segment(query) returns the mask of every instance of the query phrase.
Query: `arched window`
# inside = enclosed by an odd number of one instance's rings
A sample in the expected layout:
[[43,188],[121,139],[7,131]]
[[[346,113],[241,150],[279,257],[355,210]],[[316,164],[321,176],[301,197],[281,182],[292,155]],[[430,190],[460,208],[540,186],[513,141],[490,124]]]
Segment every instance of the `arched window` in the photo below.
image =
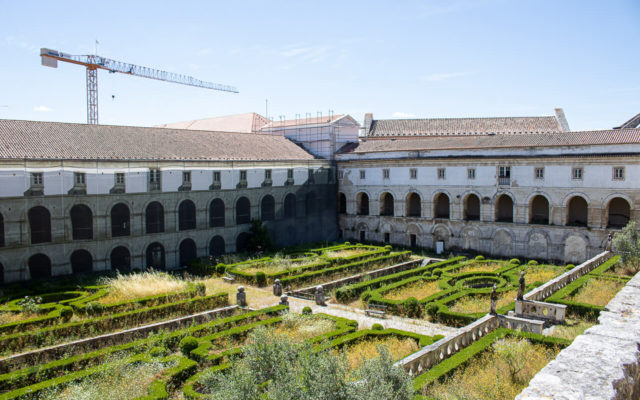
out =
[[28,265],[31,279],[44,279],[52,277],[52,268],[50,259],[45,255],[40,253],[35,255],[31,256],[28,261]]
[[549,202],[546,197],[541,195],[537,195],[531,200],[530,209],[530,224],[549,224]]
[[476,220],[476,221],[480,219],[480,201],[477,195],[473,194],[470,194],[465,197],[464,202],[464,219],[468,221],[472,221]]
[[129,208],[126,204],[122,203],[118,203],[112,207],[111,212],[111,233],[113,237],[130,236],[130,212]]
[[86,250],[75,250],[71,255],[70,260],[71,262],[72,272],[74,275],[83,274],[88,274],[93,271],[92,264],[92,257],[90,253]]
[[29,224],[31,233],[31,243],[34,244],[51,242],[51,219],[49,211],[45,207],[37,206],[30,209],[28,213]]
[[150,234],[155,233],[159,233],[164,232],[164,209],[162,205],[158,202],[154,201],[147,206],[146,211],[146,233]]
[[129,250],[123,246],[118,246],[112,250],[110,255],[111,269],[123,273],[129,272],[131,269],[131,258]]
[[188,266],[189,262],[197,258],[197,248],[195,243],[191,238],[183,240],[180,244],[179,249],[179,254],[180,266],[185,267],[183,266]]
[[434,203],[434,217],[438,219],[450,219],[450,201],[448,196],[444,193],[440,193],[435,196]]
[[315,192],[310,192],[306,194],[305,199],[305,207],[306,215],[312,215],[317,213],[317,201]]
[[209,255],[213,256],[217,256],[222,255],[226,253],[225,241],[224,240],[221,236],[217,235],[211,239],[209,246]]
[[513,222],[513,210],[514,206],[512,198],[505,194],[501,194],[496,201],[495,218],[497,222]]
[[369,198],[367,194],[363,192],[359,193],[358,192],[356,199],[357,203],[358,215],[369,215]]
[[421,217],[421,200],[420,196],[416,193],[410,193],[406,199],[406,217]]
[[180,203],[179,208],[178,214],[179,220],[179,231],[187,230],[191,230],[196,228],[196,207],[192,200],[185,200]]
[[291,193],[290,193],[286,195],[284,202],[284,210],[285,218],[295,218],[296,216],[296,204],[297,200],[295,195]]
[[275,219],[275,202],[274,198],[270,195],[266,195],[261,202],[261,217],[263,221],[270,221]]
[[0,212],[0,247],[5,245],[5,240],[4,223],[4,219],[2,214]]
[[3,284],[5,280],[4,279],[4,267],[0,262],[0,284]]
[[628,223],[630,219],[630,210],[631,208],[628,202],[623,198],[618,197],[611,200],[608,205],[608,219],[607,228],[621,228],[625,227]]
[[152,268],[158,270],[166,270],[165,255],[165,251],[163,246],[159,242],[154,242],[147,247],[146,254],[146,263],[148,268]]
[[579,226],[586,227],[588,223],[588,205],[585,199],[579,196],[573,196],[569,201],[567,205],[567,226]]
[[218,198],[213,200],[210,204],[209,209],[209,227],[225,227],[225,206],[223,200]]
[[88,206],[79,204],[72,207],[70,213],[72,228],[72,240],[84,240],[93,238],[93,229],[92,212]]
[[249,223],[251,219],[250,210],[250,201],[246,197],[242,197],[237,200],[236,206],[236,223],[237,225]]
[[247,246],[250,235],[246,232],[241,232],[238,236],[236,240],[236,252],[239,253],[247,251]]
[[383,216],[393,216],[394,214],[394,200],[393,196],[389,193],[384,192],[381,196],[380,203],[380,215]]
[[339,214],[346,214],[347,212],[347,210],[346,197],[344,193],[339,193],[338,196],[338,210]]

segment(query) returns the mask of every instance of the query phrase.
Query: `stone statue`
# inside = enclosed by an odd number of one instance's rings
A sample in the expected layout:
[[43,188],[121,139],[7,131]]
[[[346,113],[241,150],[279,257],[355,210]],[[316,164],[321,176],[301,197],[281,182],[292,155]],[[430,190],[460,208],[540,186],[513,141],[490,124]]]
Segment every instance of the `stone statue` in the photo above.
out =
[[318,285],[316,288],[315,295],[315,301],[317,305],[322,305],[322,306],[326,305],[325,302],[325,298],[324,289],[322,285]]
[[613,237],[612,233],[609,233],[608,235],[607,242],[605,248],[606,251],[611,251],[612,247],[612,239]]
[[286,294],[283,294],[280,298],[280,305],[284,305],[289,306],[288,297]]
[[525,272],[523,271],[521,271],[519,279],[519,288],[517,296],[517,300],[518,300],[522,301],[523,299],[525,288]]
[[495,315],[497,314],[496,309],[496,308],[498,297],[496,290],[496,285],[493,285],[492,291],[490,297],[490,302],[491,300],[490,307],[490,314]]
[[281,283],[279,279],[275,279],[274,283],[273,284],[273,292],[274,296],[278,296],[278,297],[282,295],[282,288],[283,290]]
[[238,286],[238,291],[236,295],[236,302],[239,307],[246,307],[247,305],[247,301],[246,297],[245,288],[242,286]]

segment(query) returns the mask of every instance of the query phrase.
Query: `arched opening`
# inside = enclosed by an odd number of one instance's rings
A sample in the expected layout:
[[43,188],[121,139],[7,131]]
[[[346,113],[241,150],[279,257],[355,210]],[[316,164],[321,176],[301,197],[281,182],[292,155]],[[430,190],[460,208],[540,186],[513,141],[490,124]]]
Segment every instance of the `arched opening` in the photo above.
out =
[[0,284],[3,284],[5,280],[4,279],[4,267],[1,262],[0,265]]
[[91,254],[86,250],[75,250],[71,255],[70,260],[71,262],[72,272],[74,275],[83,274],[89,274],[93,271],[92,264],[93,263]]
[[290,193],[286,195],[284,202],[284,210],[285,218],[295,218],[296,216],[296,197],[294,194]]
[[261,202],[261,215],[262,221],[271,221],[275,219],[275,201],[272,195],[266,195]]
[[243,232],[238,235],[238,236],[236,240],[236,251],[237,253],[246,252],[247,250],[247,246],[250,236],[247,232]]
[[122,203],[118,203],[112,207],[111,212],[111,232],[113,237],[130,236],[130,212],[129,208],[126,204]]
[[158,202],[154,201],[147,206],[146,211],[146,234],[159,233],[164,232],[164,209],[162,205]]
[[209,209],[209,227],[225,227],[225,206],[223,200],[218,198],[213,200],[210,204]]
[[541,195],[537,195],[531,200],[530,207],[530,224],[549,224],[549,202],[546,197]]
[[209,246],[209,255],[213,256],[217,256],[222,255],[226,253],[225,242],[224,240],[221,236],[217,235],[211,239]]
[[31,243],[34,244],[51,242],[51,219],[49,211],[45,207],[37,206],[30,209],[28,213],[29,224],[31,235]]
[[180,266],[185,267],[183,266],[188,266],[191,260],[197,259],[197,248],[195,242],[189,238],[184,240],[180,243],[179,250],[179,258]]
[[70,211],[72,230],[72,236],[73,240],[84,240],[93,238],[93,229],[92,212],[88,206],[80,204],[72,207]]
[[4,219],[2,214],[0,212],[0,247],[5,245],[5,241],[4,224]]
[[628,223],[630,219],[630,212],[631,208],[629,203],[623,198],[618,197],[611,200],[608,205],[608,217],[607,228],[621,228],[625,227]]
[[196,207],[192,200],[185,200],[180,203],[178,212],[179,224],[179,230],[182,231],[187,230],[191,230],[196,228]]
[[367,194],[363,192],[357,194],[357,199],[356,197],[357,205],[358,215],[369,215],[369,198]]
[[251,219],[250,212],[250,202],[246,197],[242,197],[237,200],[236,206],[236,223],[237,225],[249,223]]
[[513,223],[513,214],[514,204],[512,198],[505,194],[501,194],[496,201],[495,218],[497,222],[504,222]]
[[316,195],[314,191],[307,193],[305,197],[305,207],[306,215],[313,215],[317,213]]
[[339,193],[338,196],[338,210],[339,214],[346,214],[347,210],[346,199],[346,197],[344,193]]
[[480,200],[478,196],[474,194],[470,194],[465,197],[464,202],[464,219],[467,221],[475,221],[480,220]]
[[416,193],[409,193],[406,199],[406,217],[421,217],[421,197]]
[[158,242],[154,242],[147,247],[146,254],[146,264],[148,268],[152,268],[158,270],[166,270],[165,255],[165,250],[163,246]]
[[440,193],[435,196],[434,201],[434,217],[437,219],[450,219],[450,201],[448,196],[444,193]]
[[118,246],[112,250],[110,255],[111,269],[123,273],[129,272],[131,269],[131,258],[129,250],[123,246]]
[[585,199],[579,196],[573,196],[569,201],[567,205],[567,226],[579,226],[586,227],[588,223],[588,205]]
[[393,196],[389,193],[386,192],[381,195],[380,202],[380,215],[383,216],[393,216],[394,214],[394,200]]
[[32,279],[46,279],[52,277],[52,268],[50,259],[45,255],[40,253],[35,255],[31,256],[28,261],[28,266],[31,278]]

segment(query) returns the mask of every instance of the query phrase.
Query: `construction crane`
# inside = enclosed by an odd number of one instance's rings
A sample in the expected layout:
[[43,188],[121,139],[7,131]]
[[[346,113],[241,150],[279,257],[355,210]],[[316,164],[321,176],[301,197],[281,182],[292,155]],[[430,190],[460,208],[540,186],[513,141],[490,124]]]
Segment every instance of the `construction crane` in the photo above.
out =
[[112,73],[121,73],[153,79],[209,89],[234,93],[238,93],[238,90],[232,86],[213,83],[204,81],[188,76],[131,64],[110,59],[95,55],[73,55],[45,48],[41,48],[41,62],[43,66],[57,68],[57,62],[62,61],[84,66],[86,67],[87,111],[87,124],[98,124],[98,69],[102,69],[107,70]]

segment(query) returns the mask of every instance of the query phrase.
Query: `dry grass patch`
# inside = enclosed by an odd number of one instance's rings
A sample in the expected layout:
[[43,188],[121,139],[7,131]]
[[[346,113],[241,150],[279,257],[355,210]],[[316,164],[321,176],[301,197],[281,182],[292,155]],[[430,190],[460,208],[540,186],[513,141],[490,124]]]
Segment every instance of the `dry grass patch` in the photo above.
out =
[[244,272],[252,274],[259,272],[271,273],[291,270],[309,265],[317,262],[317,258],[306,258],[300,259],[290,258],[280,255],[275,255],[270,262],[259,262],[254,264],[242,265],[237,266],[236,268]]
[[585,319],[577,317],[565,318],[565,325],[558,325],[554,326],[552,331],[551,336],[570,340],[574,340],[578,336],[583,334],[585,330],[595,325],[595,323]]
[[36,316],[33,314],[23,313],[1,312],[0,313],[0,325],[26,320]]
[[187,281],[181,279],[168,274],[164,272],[151,270],[143,273],[122,275],[118,273],[115,278],[105,278],[101,280],[101,284],[106,284],[109,288],[109,293],[105,296],[99,299],[99,303],[108,304],[122,301],[133,300],[138,298],[163,294],[185,291],[188,287]]
[[304,315],[288,313],[283,318],[282,323],[273,330],[275,334],[284,334],[291,340],[296,342],[312,338],[332,331],[335,327],[335,323],[331,320],[310,315]]
[[538,282],[546,282],[562,274],[565,270],[565,268],[561,266],[545,265],[539,265],[535,266],[527,266],[525,273],[525,281],[529,283]]
[[559,348],[549,348],[543,345],[535,344],[523,339],[502,339],[493,344],[491,348],[473,360],[464,368],[457,369],[452,376],[441,382],[437,382],[425,388],[425,395],[440,400],[468,399],[481,400],[499,400],[513,399],[527,386],[532,377],[554,358],[560,350]]
[[384,336],[382,337],[372,337],[363,339],[352,345],[347,345],[343,348],[350,368],[355,369],[361,366],[365,360],[369,360],[380,356],[379,347],[386,347],[392,358],[396,361],[401,359],[419,350],[419,347],[415,340],[410,338],[399,338],[395,336]]
[[627,277],[631,277],[635,275],[638,271],[634,266],[630,264],[626,264],[618,263],[615,267],[608,271],[607,272],[607,273],[611,273],[620,276]]
[[325,252],[325,256],[332,258],[337,258],[346,257],[364,254],[369,252],[372,250],[370,249],[357,248],[355,249],[349,249],[333,251],[329,251]]
[[499,262],[472,262],[459,269],[456,273],[460,273],[483,272],[492,272],[501,268],[505,265]]
[[438,286],[438,281],[419,280],[405,286],[394,289],[384,294],[384,298],[394,300],[404,300],[413,297],[420,299],[426,298],[442,290]]
[[587,281],[576,293],[569,298],[570,301],[578,302],[598,306],[606,306],[609,302],[625,284],[622,282],[612,280],[597,278],[592,278]]
[[[453,304],[449,306],[449,310],[453,312],[466,314],[477,313],[488,313],[490,310],[490,295],[467,295],[458,300]],[[496,309],[500,308],[514,302],[517,294],[516,290],[510,290],[510,291],[499,293],[497,302]]]
[[231,283],[225,281],[221,278],[210,278],[201,281],[205,284],[206,290],[206,295],[212,295],[217,293],[226,292],[229,294],[229,300],[230,304],[236,304],[236,295],[238,286],[244,286],[248,304],[251,308],[260,308],[269,306],[279,302],[279,298],[272,294],[271,288],[258,288],[235,282]]

